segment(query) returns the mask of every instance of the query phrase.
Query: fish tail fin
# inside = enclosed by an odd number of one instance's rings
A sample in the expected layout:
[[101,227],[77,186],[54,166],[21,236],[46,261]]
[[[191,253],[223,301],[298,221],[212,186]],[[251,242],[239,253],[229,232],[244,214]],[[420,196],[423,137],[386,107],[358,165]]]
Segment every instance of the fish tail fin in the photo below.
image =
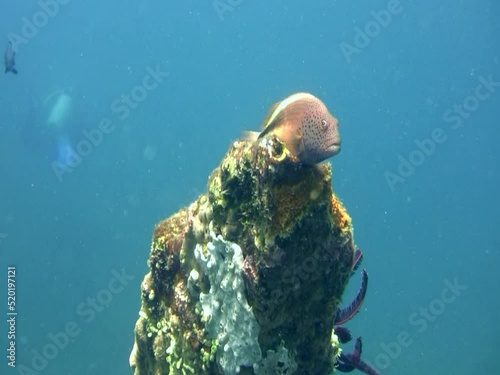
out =
[[5,72],[6,75],[9,72],[11,72],[16,75],[18,74],[18,71],[14,68],[10,68],[6,67]]
[[243,139],[248,141],[252,142],[257,140],[260,134],[259,132],[251,131],[243,131],[242,136]]

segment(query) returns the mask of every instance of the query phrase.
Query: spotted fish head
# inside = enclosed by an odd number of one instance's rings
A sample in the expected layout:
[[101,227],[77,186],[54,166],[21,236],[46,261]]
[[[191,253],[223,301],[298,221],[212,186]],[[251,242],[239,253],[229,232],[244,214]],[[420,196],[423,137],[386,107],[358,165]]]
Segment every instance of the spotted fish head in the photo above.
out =
[[341,148],[341,142],[339,130],[339,122],[329,111],[323,102],[310,94],[311,98],[307,98],[307,104],[304,109],[304,114],[301,121],[301,135],[297,153],[300,160],[306,164],[317,164],[337,154]]
[[263,124],[264,130],[260,133],[259,138],[270,135],[274,135],[284,142],[289,150],[303,163],[313,165],[321,162],[337,154],[340,150],[340,137],[338,129],[338,120],[332,116],[322,101],[309,93],[296,93],[276,104],[271,109]]

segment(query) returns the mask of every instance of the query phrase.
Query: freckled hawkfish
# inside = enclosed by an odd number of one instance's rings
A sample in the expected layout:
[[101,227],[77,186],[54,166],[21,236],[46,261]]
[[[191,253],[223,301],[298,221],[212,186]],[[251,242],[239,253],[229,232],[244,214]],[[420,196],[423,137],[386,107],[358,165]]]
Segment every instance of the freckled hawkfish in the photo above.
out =
[[338,126],[338,121],[330,112],[321,100],[309,93],[296,93],[277,103],[272,107],[263,123],[263,132],[259,133],[250,133],[249,138],[258,139],[271,135],[277,136],[286,146],[302,163],[310,165],[318,164],[340,152],[341,141]]

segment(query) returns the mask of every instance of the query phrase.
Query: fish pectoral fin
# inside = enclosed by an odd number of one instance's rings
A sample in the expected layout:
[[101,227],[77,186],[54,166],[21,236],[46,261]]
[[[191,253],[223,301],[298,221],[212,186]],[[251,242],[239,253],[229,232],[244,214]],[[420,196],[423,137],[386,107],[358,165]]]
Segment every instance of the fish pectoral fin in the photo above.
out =
[[293,145],[294,143],[295,147],[294,151],[295,155],[299,157],[304,153],[305,149],[304,139],[303,134],[300,130],[296,130],[293,134],[294,140]]
[[303,132],[300,128],[298,129],[294,129],[294,135],[297,141],[302,141],[303,137]]
[[280,129],[279,133],[284,134],[286,134],[286,136],[289,140],[293,141],[293,143],[298,145],[302,143],[303,141],[303,133],[301,129],[296,126],[294,126],[293,121],[290,123],[284,122],[280,128]]

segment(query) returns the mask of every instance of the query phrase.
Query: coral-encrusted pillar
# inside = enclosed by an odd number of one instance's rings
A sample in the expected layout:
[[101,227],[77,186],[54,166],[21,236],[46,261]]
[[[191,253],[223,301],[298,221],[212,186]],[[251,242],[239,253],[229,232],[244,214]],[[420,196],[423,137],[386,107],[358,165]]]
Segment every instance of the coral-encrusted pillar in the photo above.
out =
[[354,248],[350,218],[332,190],[330,165],[302,166],[275,137],[256,142],[242,141],[235,142],[209,180],[208,191],[190,206],[158,224],[154,231],[149,262],[150,271],[142,282],[142,304],[135,330],[135,342],[129,361],[136,375],[185,374],[269,374],[326,375],[333,372],[339,345],[333,331],[333,317],[351,272]]

